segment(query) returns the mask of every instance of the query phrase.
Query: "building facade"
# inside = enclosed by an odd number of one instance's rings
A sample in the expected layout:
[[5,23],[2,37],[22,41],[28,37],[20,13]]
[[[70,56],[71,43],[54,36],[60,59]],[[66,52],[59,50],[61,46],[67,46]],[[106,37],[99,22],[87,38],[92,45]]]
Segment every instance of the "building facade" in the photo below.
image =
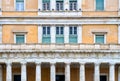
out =
[[120,81],[120,0],[0,0],[0,59],[0,81]]

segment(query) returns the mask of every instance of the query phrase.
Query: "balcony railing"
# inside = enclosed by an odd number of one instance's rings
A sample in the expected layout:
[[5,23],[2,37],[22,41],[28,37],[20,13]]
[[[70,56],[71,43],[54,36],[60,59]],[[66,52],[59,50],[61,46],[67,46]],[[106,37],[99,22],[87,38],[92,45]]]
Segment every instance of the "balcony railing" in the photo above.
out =
[[0,44],[0,50],[120,50],[120,45],[118,44],[23,44],[19,45],[17,44]]

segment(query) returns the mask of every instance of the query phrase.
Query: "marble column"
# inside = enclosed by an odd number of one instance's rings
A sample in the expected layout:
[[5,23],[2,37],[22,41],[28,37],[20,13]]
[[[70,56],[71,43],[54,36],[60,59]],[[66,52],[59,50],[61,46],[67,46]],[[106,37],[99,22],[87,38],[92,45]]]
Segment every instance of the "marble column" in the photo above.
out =
[[21,81],[27,81],[27,73],[26,66],[26,62],[22,62],[21,65]]
[[42,9],[42,0],[38,0],[38,11],[41,11]]
[[6,81],[12,81],[12,63],[6,63],[7,68],[6,71]]
[[100,81],[100,63],[95,63],[94,66],[95,64],[94,69],[94,81]]
[[114,63],[110,63],[109,66],[109,81],[115,81],[115,64]]
[[4,81],[2,79],[2,65],[0,65],[0,81]]
[[41,63],[36,63],[36,81],[41,81]]
[[2,43],[2,25],[0,25],[0,43]]
[[56,72],[55,63],[50,63],[50,81],[56,81]]
[[79,74],[80,72],[79,76],[80,74],[79,81],[85,81],[85,63],[80,63],[80,67],[79,70],[80,68],[79,72],[80,70]]
[[120,65],[118,68],[118,81],[120,81]]
[[65,81],[70,81],[70,63],[65,63]]

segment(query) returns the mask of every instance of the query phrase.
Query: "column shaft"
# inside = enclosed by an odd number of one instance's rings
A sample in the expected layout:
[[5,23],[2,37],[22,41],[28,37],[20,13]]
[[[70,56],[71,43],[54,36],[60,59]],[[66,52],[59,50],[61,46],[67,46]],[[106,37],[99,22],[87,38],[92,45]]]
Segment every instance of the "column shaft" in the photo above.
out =
[[42,64],[38,63],[36,65],[36,81],[41,81],[41,65]]
[[50,78],[51,80],[49,81],[56,81],[56,77],[55,79],[56,75],[55,64],[56,63],[51,63],[50,70]]
[[0,65],[0,81],[4,81],[2,79],[2,65]]
[[118,81],[120,81],[120,65],[118,68]]
[[100,81],[100,64],[95,64],[94,73],[94,81]]
[[79,69],[80,73],[79,76],[80,74],[79,81],[85,81],[85,64],[84,63],[80,63],[80,71]]
[[27,77],[26,79],[27,75],[26,72],[27,74],[26,69],[26,63],[22,63],[21,72],[21,81],[27,81]]
[[42,10],[42,0],[38,0],[38,10]]
[[7,63],[7,67],[6,76],[6,81],[12,81],[12,70],[11,63]]
[[66,63],[65,70],[65,81],[70,81],[70,63]]
[[55,29],[57,27],[53,26],[51,28],[51,43],[55,43],[56,40],[55,39],[56,32]]
[[114,64],[110,64],[109,73],[109,81],[115,81],[115,65]]
[[120,25],[118,25],[118,42],[120,45]]

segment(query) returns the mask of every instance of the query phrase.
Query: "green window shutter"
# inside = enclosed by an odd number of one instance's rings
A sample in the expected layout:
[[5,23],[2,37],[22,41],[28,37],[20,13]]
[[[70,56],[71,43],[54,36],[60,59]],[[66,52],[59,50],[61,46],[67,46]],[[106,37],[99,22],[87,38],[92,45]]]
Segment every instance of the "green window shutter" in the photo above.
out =
[[42,0],[43,3],[49,3],[51,1],[49,0]]
[[104,35],[96,35],[95,40],[96,40],[95,43],[105,44],[104,43]]
[[70,35],[69,38],[69,43],[71,43],[76,44],[77,42],[77,36],[74,36]]
[[25,43],[25,39],[24,35],[16,35],[16,44],[21,44]]
[[71,2],[77,2],[77,0],[68,0]]
[[16,0],[16,2],[24,2],[24,0]]
[[50,36],[46,37],[43,36],[42,39],[42,43],[46,44],[50,44],[51,42],[51,37]]
[[96,0],[96,10],[104,10],[104,0]]
[[64,42],[64,37],[56,37],[56,43],[59,44],[63,44]]

